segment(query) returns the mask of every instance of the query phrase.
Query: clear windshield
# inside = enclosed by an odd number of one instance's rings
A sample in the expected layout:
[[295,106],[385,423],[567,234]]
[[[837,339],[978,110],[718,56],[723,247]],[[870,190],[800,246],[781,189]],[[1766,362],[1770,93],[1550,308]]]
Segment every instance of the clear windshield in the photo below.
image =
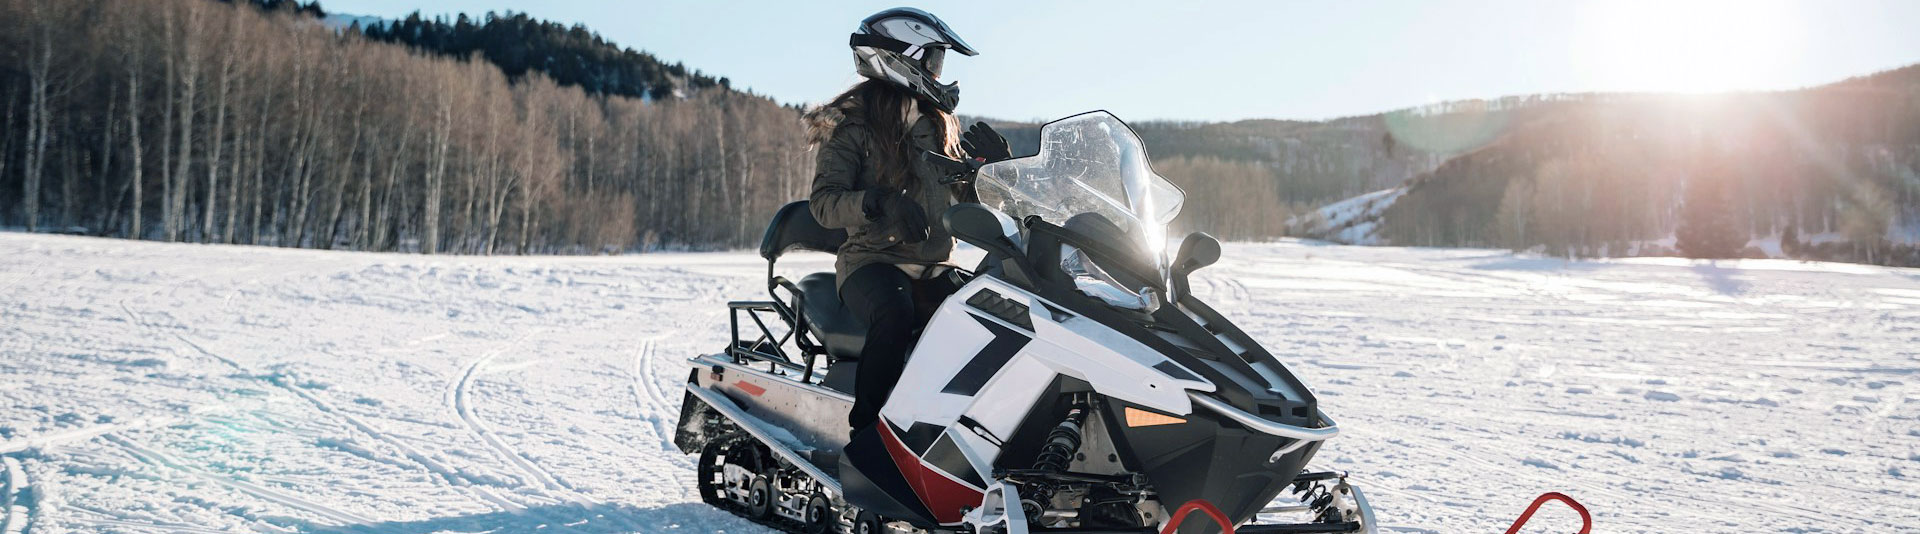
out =
[[1184,196],[1180,189],[1152,171],[1144,145],[1126,124],[1107,112],[1095,111],[1055,121],[1042,127],[1040,151],[1037,155],[990,164],[981,168],[976,185],[982,202],[1018,220],[1034,214],[1054,224],[1065,225],[1069,218],[1084,213],[1096,213],[1116,225],[1154,255],[1153,262],[1165,272],[1166,225],[1178,214]]

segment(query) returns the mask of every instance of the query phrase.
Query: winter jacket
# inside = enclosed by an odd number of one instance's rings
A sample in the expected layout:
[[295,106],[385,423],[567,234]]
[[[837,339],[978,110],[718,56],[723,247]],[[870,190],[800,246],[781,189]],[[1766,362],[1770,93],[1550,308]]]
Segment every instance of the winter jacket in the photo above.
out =
[[[879,169],[868,164],[870,149],[876,140],[857,103],[836,107],[824,106],[807,114],[810,137],[816,151],[816,164],[810,197],[811,212],[817,221],[827,228],[845,228],[849,238],[837,252],[836,266],[837,284],[857,269],[873,263],[929,265],[947,262],[953,246],[953,239],[941,222],[943,213],[952,205],[957,189],[939,184],[939,175],[915,153],[907,155],[912,165],[903,190],[908,197],[917,201],[925,212],[930,227],[928,240],[917,243],[904,243],[903,231],[883,213],[880,219],[869,219],[862,205],[866,190],[879,187]],[[934,119],[923,114],[910,126],[909,135],[916,150],[939,151],[941,145]]]

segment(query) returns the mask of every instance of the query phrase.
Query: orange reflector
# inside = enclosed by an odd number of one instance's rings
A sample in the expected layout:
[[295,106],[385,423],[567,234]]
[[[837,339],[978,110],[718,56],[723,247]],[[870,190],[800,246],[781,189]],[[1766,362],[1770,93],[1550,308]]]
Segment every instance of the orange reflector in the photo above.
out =
[[1140,427],[1179,424],[1185,423],[1185,419],[1128,407],[1124,411],[1126,422],[1129,427]]

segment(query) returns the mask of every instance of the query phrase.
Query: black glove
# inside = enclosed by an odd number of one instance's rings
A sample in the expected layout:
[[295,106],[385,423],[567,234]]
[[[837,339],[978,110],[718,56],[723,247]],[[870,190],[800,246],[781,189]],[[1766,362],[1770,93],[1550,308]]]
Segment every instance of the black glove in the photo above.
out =
[[924,209],[915,201],[898,192],[873,189],[869,189],[864,194],[862,201],[863,209],[869,220],[887,222],[892,225],[891,230],[898,231],[902,242],[910,244],[923,242],[930,237],[930,228]]
[[1012,159],[1008,142],[1003,136],[995,131],[986,123],[982,121],[970,127],[967,132],[962,135],[961,147],[970,157],[983,159],[990,163]]

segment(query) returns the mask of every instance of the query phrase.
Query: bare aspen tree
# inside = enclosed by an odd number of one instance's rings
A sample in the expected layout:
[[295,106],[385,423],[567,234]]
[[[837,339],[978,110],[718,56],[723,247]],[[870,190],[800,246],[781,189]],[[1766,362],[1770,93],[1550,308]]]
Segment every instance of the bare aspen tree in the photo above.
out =
[[54,21],[47,5],[33,3],[31,13],[40,25],[32,30],[36,38],[28,53],[28,125],[24,158],[22,202],[28,231],[37,231],[40,220],[41,188],[47,156],[52,111],[49,109],[48,94],[51,83]]
[[[236,242],[238,231],[236,224],[238,215],[241,211],[239,203],[240,186],[242,179],[243,162],[247,159],[246,140],[249,136],[246,127],[248,120],[244,103],[241,97],[229,95],[233,110],[232,125],[235,131],[230,143],[232,153],[227,174],[226,186],[225,219],[224,224],[217,220],[209,224],[219,226],[219,230],[215,231],[214,242],[231,244]],[[236,92],[241,88],[235,87]]]
[[[348,126],[351,132],[351,139],[347,144],[346,153],[335,162],[335,172],[332,179],[333,183],[329,213],[325,218],[325,226],[316,234],[316,239],[324,239],[317,244],[318,248],[329,249],[338,241],[339,230],[346,198],[346,187],[352,176],[353,162],[363,149],[362,142],[369,128]],[[356,83],[359,87],[355,93],[354,104],[349,109],[349,117],[367,117],[372,96],[370,92],[371,84],[365,83]],[[361,173],[363,181],[365,173]]]
[[[0,129],[0,177],[5,177],[10,158],[9,158],[14,140],[16,110],[14,93],[10,91],[0,96],[5,99],[3,104],[5,109],[4,129]],[[5,197],[0,197],[0,205],[4,205]]]
[[162,239],[169,241],[174,240],[176,231],[171,200],[175,184],[173,164],[174,130],[175,120],[178,109],[178,102],[175,98],[177,64],[174,35],[178,32],[174,10],[175,1],[155,4],[162,14],[159,52],[162,58],[163,74],[158,83],[163,92],[161,115],[161,136],[159,149],[162,193],[159,203],[162,209]]
[[265,201],[264,188],[264,176],[267,165],[268,131],[269,117],[274,115],[275,99],[275,91],[263,88],[256,115],[257,122],[254,132],[253,152],[250,160],[253,170],[248,186],[249,197],[248,210],[248,244],[260,244],[261,226]]
[[141,61],[138,49],[129,49],[128,54],[129,58],[126,69],[127,79],[127,115],[129,136],[130,176],[132,198],[130,211],[131,223],[130,237],[137,239],[144,238],[143,225],[143,197],[145,185],[143,178],[143,144],[141,138],[140,96]]
[[423,214],[424,234],[421,249],[424,254],[436,254],[439,250],[441,209],[444,177],[451,142],[453,102],[450,87],[442,87],[442,91],[436,91],[435,126],[433,134],[434,152],[431,169],[427,174],[427,179]]
[[395,220],[398,216],[394,206],[399,195],[397,190],[401,171],[410,154],[409,148],[414,136],[414,127],[416,123],[412,120],[403,120],[394,157],[389,159],[383,183],[379,212],[373,215],[373,227],[370,240],[372,247],[384,250],[390,248],[395,240],[391,236]]
[[222,153],[225,141],[226,116],[235,74],[235,65],[239,52],[237,48],[240,24],[240,17],[232,17],[227,30],[229,45],[223,53],[215,98],[215,111],[212,120],[212,130],[208,145],[207,178],[203,208],[202,237],[204,242],[218,242],[220,238],[215,219],[218,203],[219,181]]
[[[109,87],[104,94],[108,106],[102,117],[105,127],[100,136],[98,152],[101,154],[98,167],[90,171],[95,177],[94,191],[96,195],[106,195],[106,191],[115,190],[111,184],[114,158],[114,150],[118,136],[117,131],[119,124],[116,118],[118,102],[118,80],[108,82]],[[95,232],[102,235],[107,235],[118,213],[120,200],[124,195],[124,186],[119,194],[114,194],[101,206],[96,206],[92,226]]]

